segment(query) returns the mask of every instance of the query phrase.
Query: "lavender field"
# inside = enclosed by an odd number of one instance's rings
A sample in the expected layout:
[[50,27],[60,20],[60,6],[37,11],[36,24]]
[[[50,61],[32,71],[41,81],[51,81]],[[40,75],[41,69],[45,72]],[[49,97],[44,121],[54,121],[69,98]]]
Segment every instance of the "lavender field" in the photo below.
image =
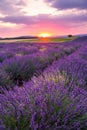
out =
[[0,43],[0,118],[1,122],[0,129],[5,130],[87,130],[87,38],[85,35],[84,37],[80,37],[71,41],[66,42],[36,43],[20,42],[4,44],[5,43]]

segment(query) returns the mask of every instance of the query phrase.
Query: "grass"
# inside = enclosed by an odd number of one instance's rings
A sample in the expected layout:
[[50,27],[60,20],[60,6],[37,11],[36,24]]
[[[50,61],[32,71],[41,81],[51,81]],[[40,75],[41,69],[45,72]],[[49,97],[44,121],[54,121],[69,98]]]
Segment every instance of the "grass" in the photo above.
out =
[[5,40],[0,40],[0,43],[7,43],[18,42],[22,42],[22,43],[26,42],[30,42],[30,43],[34,42],[38,43],[39,42],[66,42],[74,40],[76,38],[78,38],[74,36],[72,37],[68,37],[60,38],[62,37],[56,38],[43,38],[29,39],[19,39]]
[[78,37],[72,36],[74,37],[70,37],[58,38],[52,38],[52,40],[50,41],[55,42],[64,42],[71,41],[77,38]]

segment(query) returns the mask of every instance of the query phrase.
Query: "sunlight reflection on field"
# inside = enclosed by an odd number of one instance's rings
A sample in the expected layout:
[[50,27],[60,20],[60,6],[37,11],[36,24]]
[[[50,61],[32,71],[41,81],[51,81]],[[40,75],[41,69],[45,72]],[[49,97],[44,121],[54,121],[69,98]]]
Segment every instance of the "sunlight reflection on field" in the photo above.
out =
[[39,40],[41,42],[51,42],[51,38],[49,37],[40,37]]

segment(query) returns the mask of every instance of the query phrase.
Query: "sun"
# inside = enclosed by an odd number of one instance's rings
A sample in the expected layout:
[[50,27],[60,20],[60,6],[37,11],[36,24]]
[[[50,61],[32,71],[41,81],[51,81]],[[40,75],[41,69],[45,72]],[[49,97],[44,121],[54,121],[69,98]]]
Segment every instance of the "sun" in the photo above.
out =
[[45,38],[53,36],[50,34],[52,33],[45,32],[38,34],[38,37],[42,37]]
[[39,40],[39,41],[43,43],[43,42],[46,43],[50,42],[51,40],[51,38],[52,34],[48,32],[43,32],[38,34]]

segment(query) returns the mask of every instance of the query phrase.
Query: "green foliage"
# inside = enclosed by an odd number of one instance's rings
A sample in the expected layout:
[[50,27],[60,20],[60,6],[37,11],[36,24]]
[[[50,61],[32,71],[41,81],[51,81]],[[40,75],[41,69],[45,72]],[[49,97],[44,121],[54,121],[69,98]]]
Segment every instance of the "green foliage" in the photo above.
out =
[[4,124],[6,128],[4,129],[8,130],[9,127],[10,129],[11,130],[15,130],[17,128],[19,130],[25,130],[23,129],[28,130],[29,129],[28,126],[29,128],[28,124],[29,124],[28,118],[27,120],[26,116],[20,116],[20,117],[17,121],[16,117],[12,116],[13,117],[5,116],[4,117],[3,124]]
[[16,121],[15,117],[11,116],[13,117],[5,116],[4,117],[3,124],[5,125],[6,129],[7,130],[8,130],[9,127],[10,129],[11,130],[15,130],[16,122]]
[[22,81],[26,81],[30,79],[33,75],[36,69],[34,64],[29,60],[26,61],[26,59],[24,63],[21,63],[23,62],[19,60],[19,61],[14,60],[14,62],[10,62],[9,64],[5,65],[4,64],[4,68],[6,72],[10,78],[10,80],[12,80],[14,84],[18,84],[19,86],[22,85]]
[[4,86],[2,87],[9,88],[7,87],[12,86],[12,81],[11,81],[9,76],[1,67],[0,72],[0,86]]

